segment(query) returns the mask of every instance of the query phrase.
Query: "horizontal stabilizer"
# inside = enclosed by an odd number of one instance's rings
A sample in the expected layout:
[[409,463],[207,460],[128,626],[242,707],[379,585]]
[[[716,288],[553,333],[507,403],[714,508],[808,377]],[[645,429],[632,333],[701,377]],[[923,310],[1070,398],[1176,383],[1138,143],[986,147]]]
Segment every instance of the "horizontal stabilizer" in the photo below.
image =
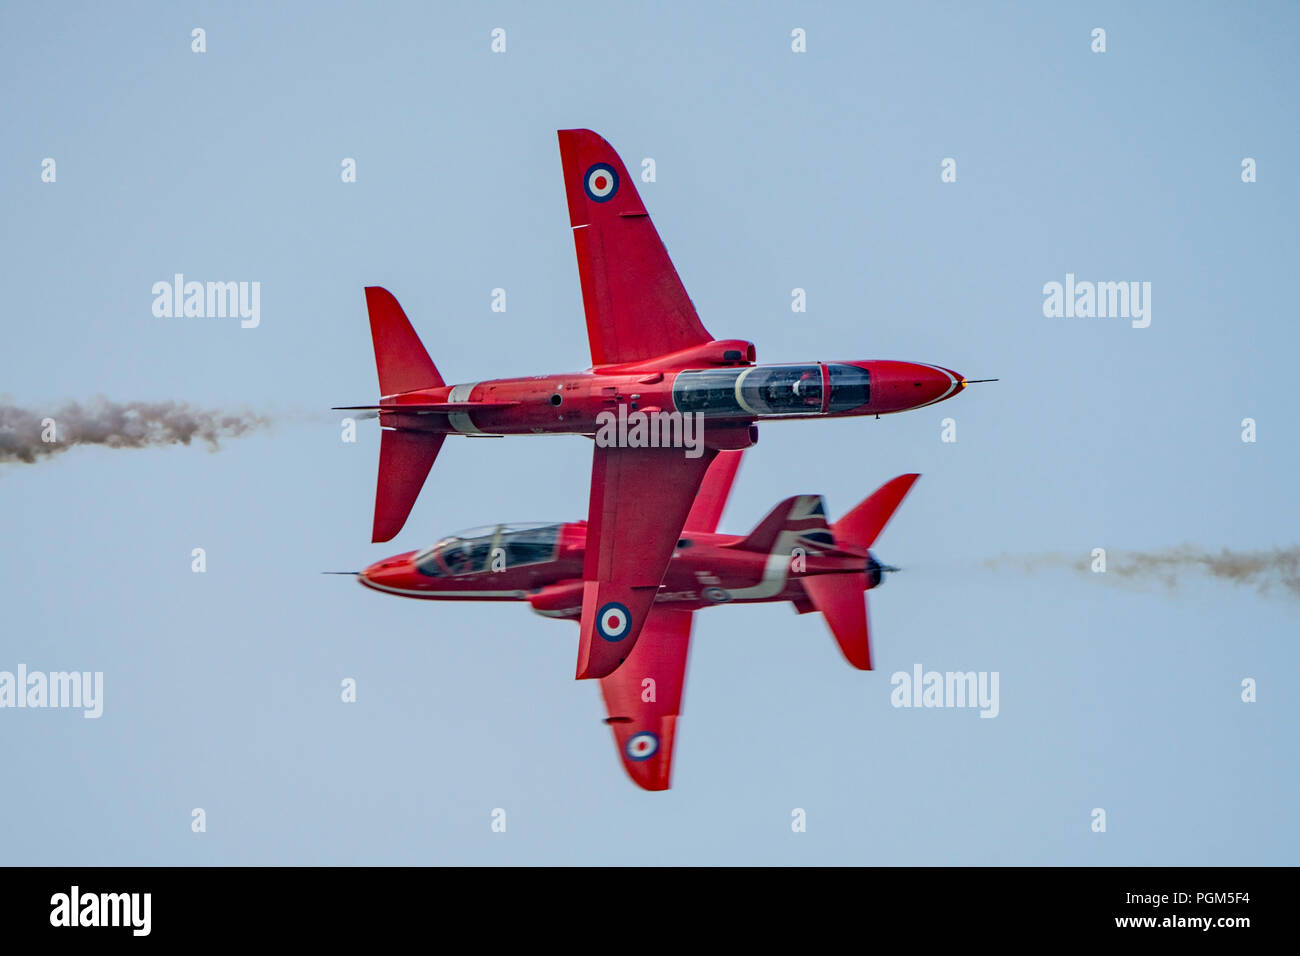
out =
[[382,434],[376,493],[372,542],[390,541],[403,527],[445,439],[445,435],[402,430],[383,429]]
[[816,610],[822,613],[845,658],[856,668],[868,671],[872,668],[869,640],[869,632],[865,591],[867,582],[865,573],[810,576],[801,579],[804,589]]
[[888,482],[835,523],[832,528],[835,539],[839,542],[869,548],[879,535],[920,475],[916,474],[907,474],[895,478]]

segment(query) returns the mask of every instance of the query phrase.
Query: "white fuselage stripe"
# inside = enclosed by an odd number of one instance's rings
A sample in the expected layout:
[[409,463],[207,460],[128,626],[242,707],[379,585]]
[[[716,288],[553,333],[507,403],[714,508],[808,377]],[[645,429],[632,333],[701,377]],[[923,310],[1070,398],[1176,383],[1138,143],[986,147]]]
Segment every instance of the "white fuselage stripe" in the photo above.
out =
[[[483,434],[474,424],[466,412],[455,412],[448,415],[449,422],[456,431],[462,434]],[[451,403],[467,402],[472,391],[478,383],[454,385],[447,400]]]
[[757,584],[747,588],[729,589],[732,600],[762,600],[776,596],[784,590],[792,558],[792,554],[795,543],[801,536],[799,532],[791,531],[783,531],[778,535],[772,551],[765,562],[763,576]]

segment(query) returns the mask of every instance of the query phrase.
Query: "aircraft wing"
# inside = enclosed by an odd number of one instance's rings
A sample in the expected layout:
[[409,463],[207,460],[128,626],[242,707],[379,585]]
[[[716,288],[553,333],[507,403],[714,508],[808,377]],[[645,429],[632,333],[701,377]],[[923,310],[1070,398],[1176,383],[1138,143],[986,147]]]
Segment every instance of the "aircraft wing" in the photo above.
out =
[[604,139],[590,130],[559,130],[558,135],[570,217],[573,230],[593,365],[617,364],[642,360],[711,341],[713,337],[705,330],[620,157]]
[[715,533],[743,455],[743,450],[727,450],[719,452],[707,471],[684,525],[684,531]]
[[669,789],[675,726],[680,709],[692,622],[692,612],[656,608],[648,615],[642,637],[620,669],[600,681],[610,725],[626,771],[639,786],[652,791]]
[[594,450],[584,570],[584,583],[577,679],[598,678],[611,674],[630,654],[653,602],[705,473],[717,453],[705,448],[699,458],[688,458],[682,448],[637,448],[596,446]]

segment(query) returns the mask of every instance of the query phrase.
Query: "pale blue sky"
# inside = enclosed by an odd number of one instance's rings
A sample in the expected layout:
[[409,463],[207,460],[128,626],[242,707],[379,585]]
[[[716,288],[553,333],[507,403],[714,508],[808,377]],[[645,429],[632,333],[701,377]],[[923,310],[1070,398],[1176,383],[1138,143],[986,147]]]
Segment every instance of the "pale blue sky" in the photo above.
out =
[[[1118,590],[1099,578],[985,571],[989,554],[1196,544],[1252,548],[1296,543],[1296,192],[1298,16],[1294,5],[1162,4],[578,4],[209,4],[7,4],[0,12],[4,321],[0,393],[23,405],[101,395],[291,412],[272,433],[207,451],[78,449],[36,466],[0,466],[0,669],[104,670],[104,715],[0,710],[0,864],[376,863],[1295,864],[1297,605],[1210,581],[1169,593]],[[885,419],[769,424],[743,466],[722,529],[742,532],[789,494],[824,493],[833,518],[897,473],[924,474],[875,550],[906,570],[870,596],[877,672],[846,666],[820,618],[774,605],[708,611],[698,617],[671,792],[642,793],[624,777],[594,684],[572,681],[577,629],[510,605],[449,606],[386,598],[319,570],[355,568],[469,524],[584,517],[590,453],[585,439],[450,441],[404,532],[390,545],[368,544],[378,428],[345,446],[333,418],[295,414],[372,401],[377,392],[361,288],[381,283],[400,299],[448,381],[582,369],[589,360],[554,130],[578,125],[602,132],[631,166],[654,156],[659,179],[640,190],[709,331],[754,340],[761,360],[909,358],[1000,379],[935,408]],[[890,708],[890,672],[925,668],[1000,672],[1001,716]],[[152,317],[150,286],[173,275],[262,282],[262,323]],[[1065,277],[1152,282],[1153,323],[1043,318],[1041,287]],[[339,183],[341,158],[357,158],[359,182]],[[1239,701],[1242,678],[1259,680],[1259,703]],[[939,162],[957,158],[958,183],[940,184]],[[1089,831],[1091,808],[1108,809],[1108,833]],[[342,678],[358,680],[359,702],[339,703]],[[1258,159],[1259,182],[1240,182],[1242,157]],[[957,419],[958,443],[940,443],[940,419]],[[793,287],[808,289],[808,313],[790,313]],[[492,288],[508,289],[508,313],[489,311]],[[488,52],[495,26],[508,30],[508,53]],[[794,26],[808,30],[808,53],[789,52]],[[1239,441],[1244,416],[1258,419],[1258,443]],[[208,53],[190,53],[192,27],[206,28]],[[508,810],[508,833],[490,832],[492,808]],[[190,573],[190,548],[202,546],[209,572]],[[208,833],[190,832],[191,808],[207,810]],[[1108,53],[1089,52],[1095,26],[1107,29]],[[793,807],[808,811],[808,832],[790,832]],[[57,184],[38,179],[45,156],[57,160]]]

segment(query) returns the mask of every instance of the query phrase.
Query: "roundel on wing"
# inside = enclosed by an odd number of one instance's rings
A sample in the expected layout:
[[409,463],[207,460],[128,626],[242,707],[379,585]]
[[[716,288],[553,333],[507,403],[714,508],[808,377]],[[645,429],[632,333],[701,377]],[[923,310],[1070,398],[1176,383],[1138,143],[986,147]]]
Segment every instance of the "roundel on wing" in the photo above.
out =
[[596,629],[600,636],[607,641],[616,642],[626,637],[630,627],[630,612],[626,606],[618,602],[609,602],[602,606],[598,612],[596,622]]
[[626,755],[631,761],[642,761],[648,759],[656,753],[659,747],[659,737],[652,732],[645,731],[636,734],[629,738],[625,748]]
[[612,166],[606,163],[597,163],[588,168],[584,178],[584,188],[588,197],[596,202],[606,202],[613,198],[618,189],[619,182],[617,173]]

